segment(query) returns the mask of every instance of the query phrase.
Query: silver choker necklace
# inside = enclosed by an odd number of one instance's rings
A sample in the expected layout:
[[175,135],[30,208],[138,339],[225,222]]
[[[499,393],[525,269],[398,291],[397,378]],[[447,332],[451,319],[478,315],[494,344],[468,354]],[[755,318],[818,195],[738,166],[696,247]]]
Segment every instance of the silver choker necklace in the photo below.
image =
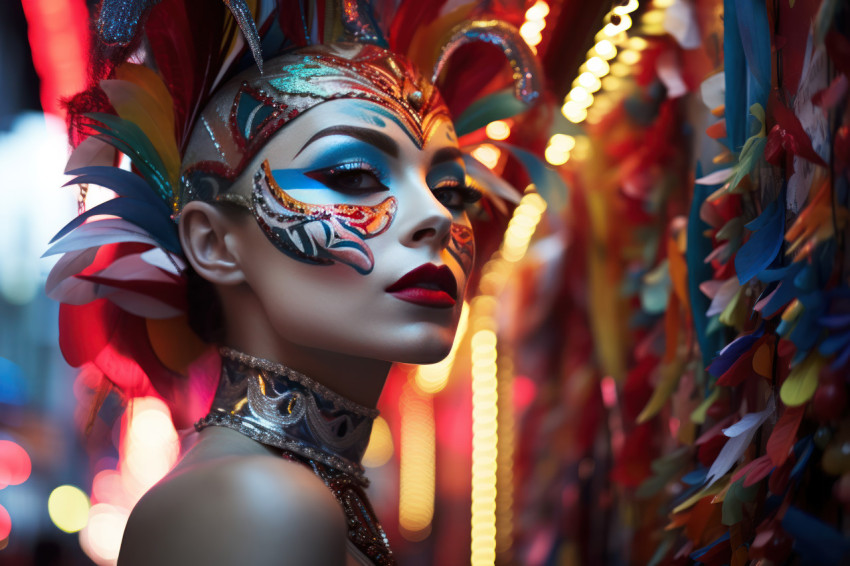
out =
[[365,486],[369,484],[360,462],[368,444],[373,420],[378,416],[379,411],[358,404],[334,392],[308,377],[281,364],[248,355],[229,348],[221,348],[222,371],[219,385],[209,414],[196,423],[195,428],[199,431],[209,426],[221,426],[233,429],[263,444],[288,451],[311,460],[315,460],[352,476]]

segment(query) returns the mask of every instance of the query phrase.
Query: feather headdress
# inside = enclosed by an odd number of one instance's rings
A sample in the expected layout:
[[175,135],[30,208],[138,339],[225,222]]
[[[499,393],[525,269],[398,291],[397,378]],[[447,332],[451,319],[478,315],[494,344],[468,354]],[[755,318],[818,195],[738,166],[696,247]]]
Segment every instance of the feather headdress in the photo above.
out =
[[[460,136],[485,124],[460,112],[465,109],[491,120],[511,116],[535,101],[540,93],[533,54],[507,19],[520,20],[525,3],[471,2],[447,10],[448,1],[412,2],[353,0],[222,0],[222,5],[203,0],[102,0],[89,89],[68,101],[71,139],[76,147],[65,172],[76,177],[68,184],[94,184],[113,190],[117,197],[82,213],[57,233],[47,254],[63,254],[46,283],[49,296],[60,301],[60,346],[70,365],[91,367],[103,376],[104,388],[116,387],[127,396],[157,395],[169,403],[177,426],[187,426],[205,411],[210,387],[195,388],[189,378],[202,363],[215,368],[215,353],[188,328],[186,268],[174,220],[185,201],[205,197],[196,192],[198,175],[217,175],[217,181],[231,182],[272,133],[316,104],[339,97],[383,97],[396,114],[409,115],[412,123],[426,119],[430,111],[453,115]],[[481,97],[481,89],[505,68],[511,69],[516,104],[505,104],[502,96]],[[454,55],[472,50],[481,63],[465,74],[451,69]],[[504,183],[491,174],[482,176],[482,186],[504,194]],[[117,166],[122,154],[133,164],[131,172]]]

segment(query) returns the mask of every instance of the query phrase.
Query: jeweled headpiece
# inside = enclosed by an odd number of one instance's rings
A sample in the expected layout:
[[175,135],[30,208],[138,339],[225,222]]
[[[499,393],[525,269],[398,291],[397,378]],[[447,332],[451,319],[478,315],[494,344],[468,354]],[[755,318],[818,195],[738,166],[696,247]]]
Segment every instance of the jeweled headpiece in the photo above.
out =
[[[471,2],[445,10],[448,1],[382,2],[382,14],[374,14],[370,0],[222,0],[223,6],[209,0],[103,0],[100,8],[90,88],[68,101],[71,137],[76,147],[66,170],[77,177],[70,184],[97,184],[113,190],[117,197],[83,212],[58,233],[48,254],[64,253],[48,279],[47,294],[60,301],[60,345],[71,366],[85,365],[102,375],[105,387],[117,386],[126,395],[158,395],[171,405],[177,425],[193,422],[206,408],[185,379],[206,347],[186,326],[186,269],[174,220],[185,203],[194,199],[213,200],[224,194],[269,139],[285,125],[325,101],[346,98],[369,100],[385,107],[420,147],[440,116],[456,117],[504,67],[504,60],[495,66],[488,45],[497,47],[510,64],[516,98],[527,105],[539,98],[534,55],[511,24],[495,19],[489,3]],[[482,49],[474,80],[465,81],[451,66],[451,58],[461,49]],[[493,120],[518,112],[500,100],[488,108],[486,98],[473,105],[475,114]],[[521,18],[525,3],[499,2],[498,15]],[[122,153],[132,162],[132,172],[116,167]],[[462,117],[457,121],[481,127],[487,122]],[[112,218],[87,221],[103,214]]]
[[266,62],[262,75],[254,69],[246,71],[219,90],[198,119],[183,159],[179,209],[188,201],[198,199],[209,201],[224,192],[271,137],[286,124],[321,103],[329,100],[352,99],[371,101],[385,108],[418,147],[422,147],[430,131],[441,117],[450,118],[449,112],[436,87],[405,58],[376,45],[346,42],[302,48]]

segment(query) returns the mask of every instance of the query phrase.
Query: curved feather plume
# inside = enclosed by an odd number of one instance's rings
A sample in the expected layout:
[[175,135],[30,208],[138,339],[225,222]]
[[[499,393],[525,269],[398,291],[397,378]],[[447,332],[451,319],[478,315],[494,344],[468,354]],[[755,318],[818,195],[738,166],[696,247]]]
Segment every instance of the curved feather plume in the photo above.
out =
[[479,20],[460,24],[450,31],[449,39],[444,43],[434,66],[432,82],[436,82],[450,58],[460,47],[473,42],[490,43],[500,48],[506,57],[513,71],[515,97],[530,105],[540,96],[541,88],[538,77],[540,75],[537,62],[531,49],[522,39],[514,26],[500,20]]
[[236,20],[250,48],[255,61],[262,75],[263,69],[263,57],[259,34],[252,14],[245,0],[222,0],[231,12]]
[[[99,37],[106,45],[117,46],[127,46],[137,37],[139,29],[143,27],[150,10],[162,0],[103,0],[98,17],[97,27]],[[246,0],[222,0],[223,4],[228,8],[234,17],[248,44],[257,65],[261,73],[263,68],[263,58],[259,35],[254,18]]]

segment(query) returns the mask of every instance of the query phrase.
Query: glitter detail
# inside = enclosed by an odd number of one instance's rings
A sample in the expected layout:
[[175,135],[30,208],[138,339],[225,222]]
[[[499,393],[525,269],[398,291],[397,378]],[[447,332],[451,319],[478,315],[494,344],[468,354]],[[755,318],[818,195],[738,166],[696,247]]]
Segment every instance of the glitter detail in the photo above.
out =
[[219,350],[223,357],[237,362],[246,366],[280,375],[284,375],[289,379],[300,384],[309,389],[314,391],[332,403],[335,408],[343,409],[371,419],[377,418],[380,413],[377,409],[373,409],[356,403],[326,387],[305,375],[282,364],[243,353],[231,348],[224,347]]
[[105,44],[123,46],[129,44],[135,36],[140,23],[149,10],[161,0],[103,0],[97,22],[98,35]]
[[482,42],[493,44],[502,50],[512,69],[516,97],[526,103],[530,104],[540,97],[541,88],[537,78],[540,74],[536,58],[515,27],[505,22],[497,20],[481,20],[463,23],[453,28],[448,41],[444,43],[436,62],[431,82],[435,83],[445,67],[449,59],[458,48],[469,43]]
[[219,426],[229,428],[265,445],[279,448],[283,458],[308,467],[328,488],[340,504],[346,517],[349,553],[378,566],[396,566],[396,562],[386,534],[377,518],[364,490],[369,483],[359,463],[368,443],[372,423],[379,411],[358,404],[334,392],[308,377],[281,364],[239,352],[230,348],[221,348],[222,362],[222,376],[209,414],[194,425],[198,431],[210,426]]
[[263,444],[279,448],[318,462],[351,476],[361,486],[369,485],[360,462],[368,444],[373,420],[377,417],[379,411],[362,406],[339,395],[311,379],[280,364],[247,355],[228,348],[222,348],[222,375],[209,414],[196,423],[195,428],[199,431],[210,426],[218,426],[232,429]]
[[[374,206],[348,204],[317,205],[299,201],[288,194],[275,180],[266,159],[254,179],[251,209],[257,222],[271,242],[290,257],[313,264],[327,265],[339,262],[350,266],[363,275],[371,272],[374,266],[374,256],[365,241],[382,233],[390,226],[397,210],[397,199],[391,196]],[[228,199],[232,202],[241,202],[236,199]]]
[[244,37],[250,48],[255,61],[260,73],[263,74],[263,59],[259,36],[253,16],[249,8],[244,0],[221,0],[231,12],[236,20]]
[[372,16],[370,3],[359,0],[341,0],[342,8],[341,20],[346,35],[345,39],[349,41],[355,41],[363,43],[370,43],[383,47],[387,47],[387,42],[379,30]]
[[397,564],[390,546],[388,537],[379,522],[362,486],[351,476],[336,469],[330,468],[314,460],[285,452],[281,455],[287,459],[308,466],[326,485],[343,508],[347,524],[349,550],[361,555],[377,566],[393,566]]
[[450,240],[447,249],[450,255],[458,262],[464,273],[468,275],[472,269],[475,253],[475,246],[473,230],[469,227],[456,223],[452,223],[450,231]]
[[220,143],[217,141],[214,133],[205,117],[201,117],[201,121],[204,127],[208,133],[212,142],[222,160],[226,160],[226,156],[222,150]]
[[[395,121],[417,147],[422,149],[440,123],[451,119],[448,109],[433,84],[419,73],[407,59],[376,45],[353,43],[337,43],[305,47],[266,62],[265,75],[258,75],[256,68],[243,73],[219,90],[202,114],[207,121],[196,126],[189,140],[180,171],[186,180],[179,198],[180,208],[193,199],[211,200],[230,189],[233,182],[262,150],[271,136],[300,115],[323,102],[342,99],[356,99],[376,103],[387,118]],[[215,180],[216,192],[202,191],[205,176]],[[251,119],[248,138],[244,135],[251,112],[247,110],[246,103],[263,118]],[[191,195],[184,190],[191,186],[196,190]]]

